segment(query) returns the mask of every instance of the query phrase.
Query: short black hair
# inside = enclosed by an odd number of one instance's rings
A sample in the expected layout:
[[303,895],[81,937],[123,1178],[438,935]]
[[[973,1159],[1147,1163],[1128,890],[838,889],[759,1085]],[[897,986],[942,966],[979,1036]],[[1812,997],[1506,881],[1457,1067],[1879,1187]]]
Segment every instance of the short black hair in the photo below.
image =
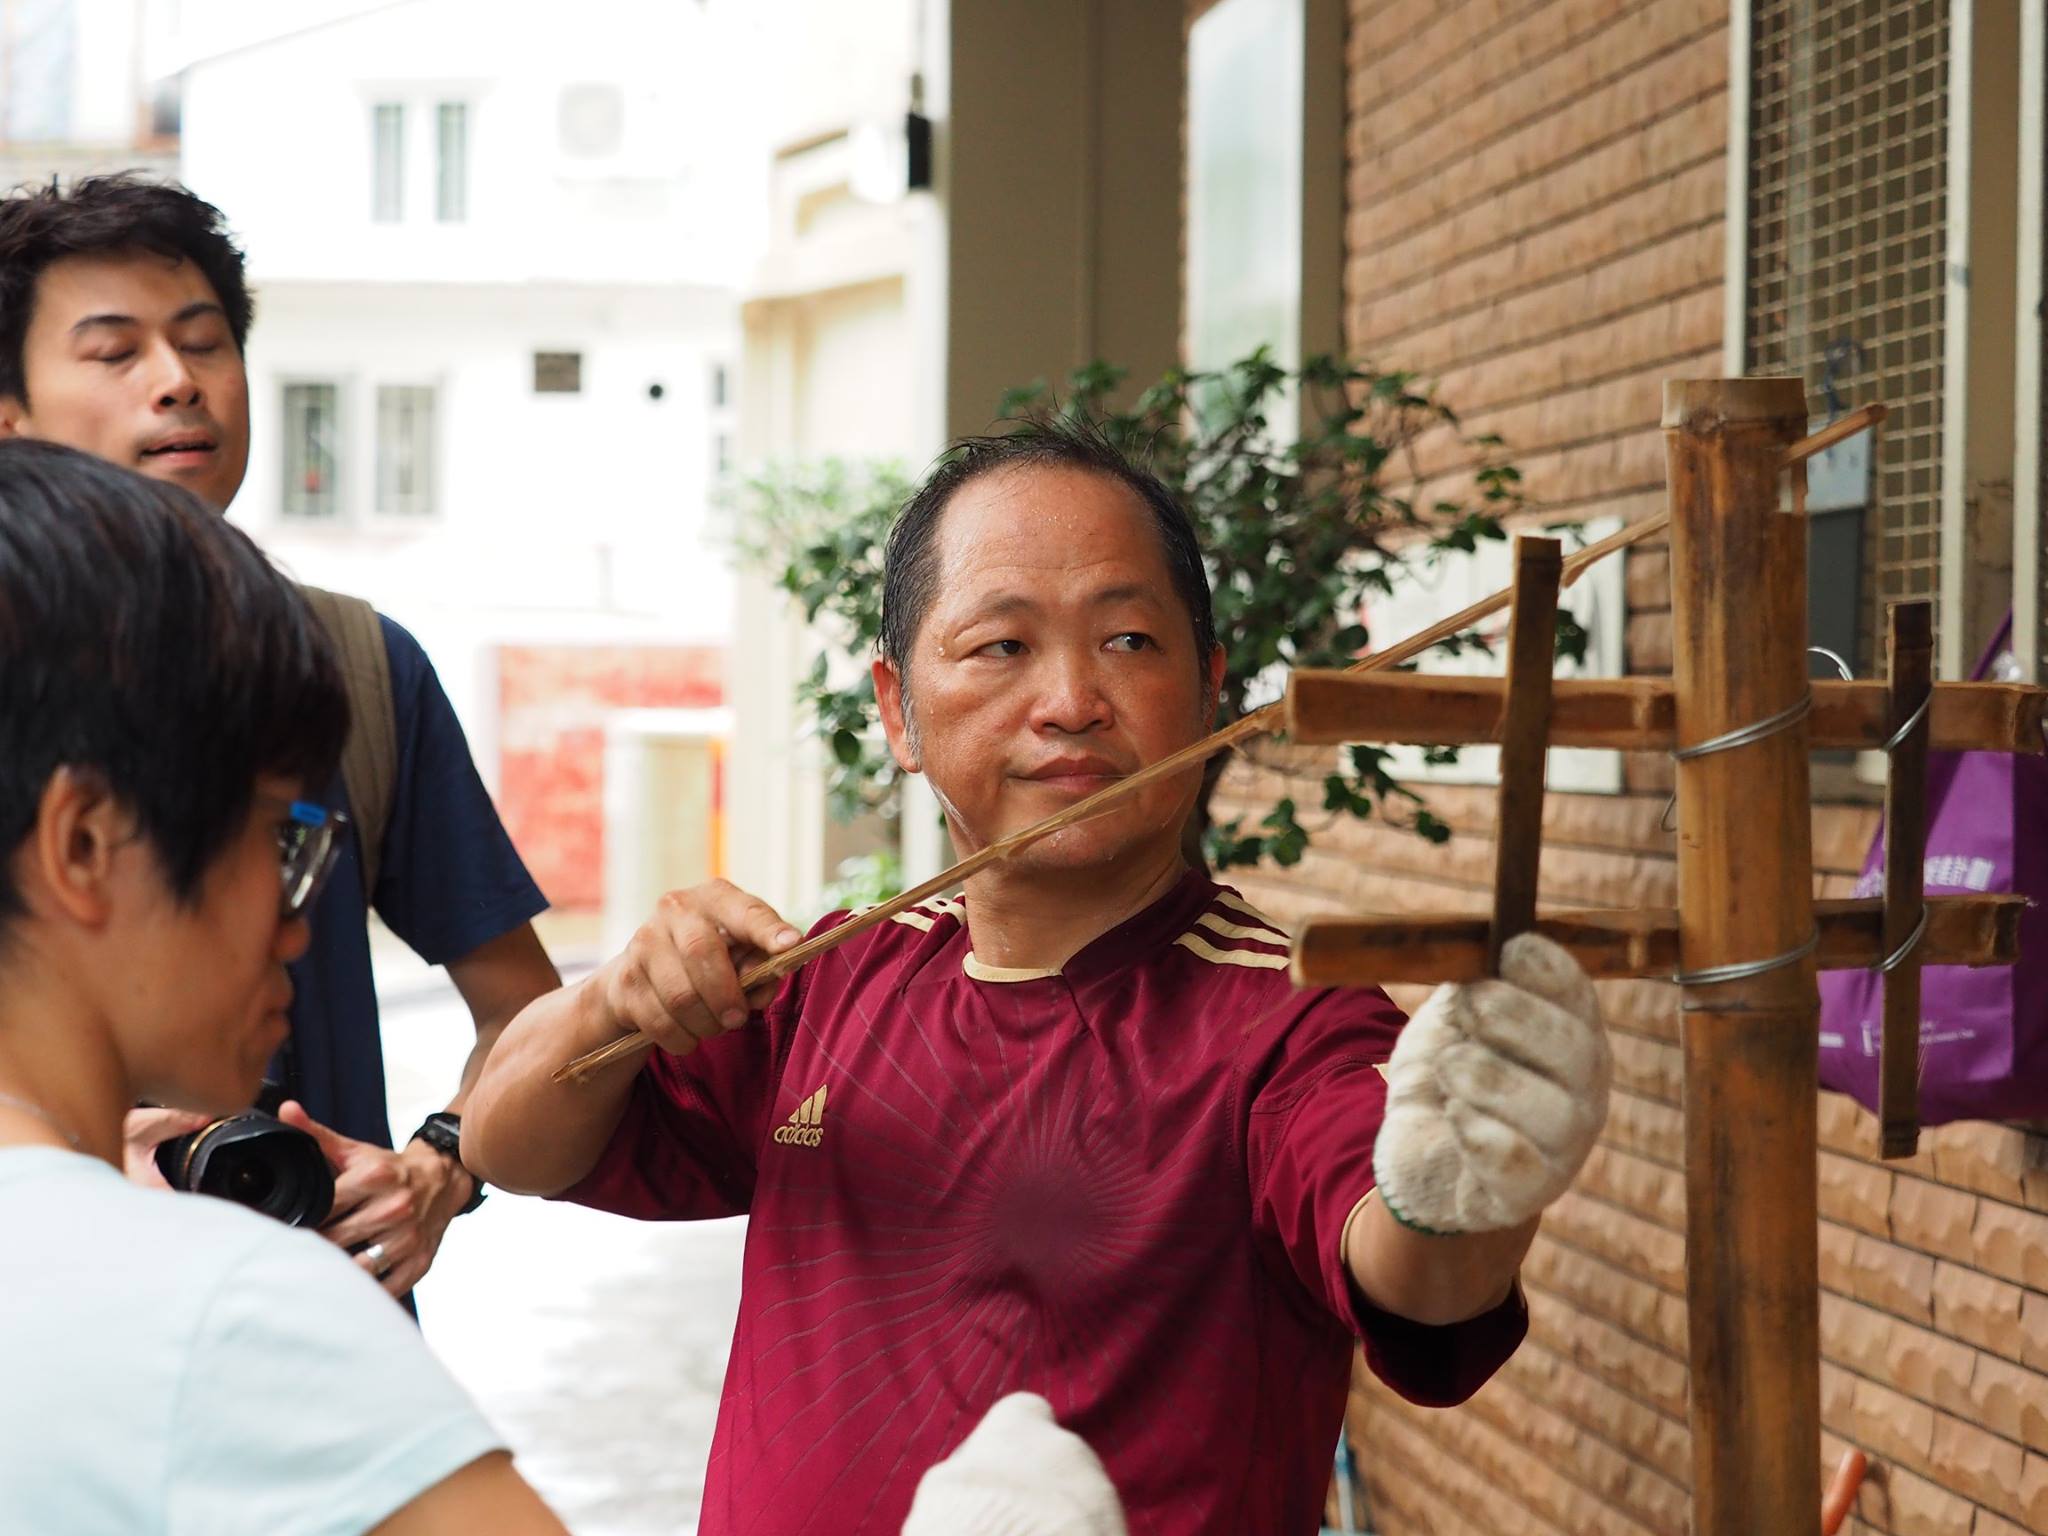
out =
[[222,305],[237,351],[245,351],[254,305],[246,283],[244,258],[218,209],[181,187],[127,172],[79,179],[64,189],[56,180],[0,198],[0,394],[28,402],[24,352],[38,281],[46,267],[67,256],[144,252],[193,263],[209,282]]
[[328,640],[298,589],[243,534],[184,490],[52,443],[0,440],[0,921],[22,911],[11,862],[32,831],[48,781],[62,767],[94,775],[137,817],[139,835],[157,854],[170,889],[182,903],[194,900],[205,873],[245,825],[260,774],[298,778],[316,795],[332,781],[349,725],[347,695]]
[[908,687],[908,663],[914,639],[937,592],[936,534],[942,512],[961,487],[996,471],[1013,468],[1068,467],[1101,475],[1127,487],[1148,512],[1161,541],[1171,584],[1190,615],[1198,670],[1205,668],[1216,641],[1210,585],[1194,525],[1170,488],[1088,420],[1050,414],[1020,419],[1000,434],[962,438],[951,444],[896,518],[885,551],[883,609],[879,649]]

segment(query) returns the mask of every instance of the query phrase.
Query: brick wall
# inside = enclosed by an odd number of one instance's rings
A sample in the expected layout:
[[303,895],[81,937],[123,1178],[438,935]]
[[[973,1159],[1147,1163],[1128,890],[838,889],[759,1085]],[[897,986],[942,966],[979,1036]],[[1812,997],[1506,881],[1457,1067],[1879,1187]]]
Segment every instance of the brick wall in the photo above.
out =
[[543,892],[558,909],[592,911],[602,907],[604,882],[602,769],[605,717],[620,708],[704,708],[724,702],[725,655],[722,647],[506,646],[499,650],[500,764],[499,809],[509,833]]
[[[1660,381],[1720,373],[1727,38],[1725,0],[1353,0],[1349,43],[1347,344],[1380,363],[1434,372],[1471,429],[1504,435],[1546,510],[1637,517],[1664,504]],[[1350,1418],[1378,1531],[1387,1536],[1684,1532],[1688,1514],[1682,1148],[1675,991],[1661,983],[1603,987],[1618,1062],[1611,1125],[1576,1189],[1548,1216],[1526,1271],[1532,1337],[1497,1380],[1462,1410],[1410,1409],[1361,1373]],[[1825,1458],[1854,1441],[1875,1463],[1850,1531],[1945,1536],[2048,1532],[2048,1164],[2039,1141],[2007,1127],[1956,1126],[1929,1135],[1912,1163],[1877,1164],[1873,1122],[1850,1102],[1828,1094],[1820,1106]],[[1491,792],[1444,786],[1429,799],[1457,835],[1441,850],[1389,828],[1360,823],[1324,835],[1299,868],[1241,879],[1250,897],[1281,918],[1321,911],[1484,911],[1491,879]],[[1660,829],[1669,762],[1647,754],[1630,760],[1623,795],[1550,797],[1543,899],[1565,905],[1672,905],[1672,837]],[[1670,670],[1667,553],[1654,546],[1628,556],[1630,671]],[[1281,752],[1231,770],[1216,809],[1226,816],[1289,791],[1318,804],[1316,754]],[[1824,805],[1815,814],[1821,889],[1844,893],[1872,830],[1868,808]],[[1425,455],[1425,469],[1453,486],[1464,468],[1442,447]]]

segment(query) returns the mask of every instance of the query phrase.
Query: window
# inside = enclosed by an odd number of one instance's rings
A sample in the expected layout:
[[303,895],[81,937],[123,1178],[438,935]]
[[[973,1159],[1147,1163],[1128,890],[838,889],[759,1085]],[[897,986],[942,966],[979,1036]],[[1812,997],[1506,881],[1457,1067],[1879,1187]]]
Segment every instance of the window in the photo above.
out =
[[468,156],[468,129],[467,104],[459,102],[442,102],[437,109],[437,173],[436,216],[440,222],[464,222],[467,216]]
[[402,221],[404,205],[404,108],[402,103],[384,102],[373,107],[372,217],[374,222],[393,223]]
[[436,390],[431,386],[380,385],[377,390],[376,478],[376,511],[383,516],[426,517],[435,512],[435,465]]
[[724,363],[713,364],[711,372],[710,391],[710,402],[713,408],[723,408],[728,404],[729,388],[729,379],[727,367]]
[[732,466],[732,440],[730,434],[720,433],[714,436],[713,452],[715,472],[718,477],[722,478],[730,473]]
[[335,518],[339,510],[337,470],[341,458],[339,388],[333,383],[287,383],[283,389],[284,471],[282,511],[288,517],[316,520]]
[[1842,406],[1882,400],[1893,407],[1872,459],[1867,435],[1809,468],[1814,545],[1810,557],[1816,638],[1828,634],[1861,674],[1881,670],[1883,612],[1890,602],[1938,598],[1945,385],[1950,6],[1942,0],[1854,0],[1824,5],[1808,0],[1753,0],[1746,292],[1746,372],[1805,376],[1815,426]]
[[539,393],[577,394],[581,392],[581,354],[577,352],[537,352],[533,353],[533,392]]

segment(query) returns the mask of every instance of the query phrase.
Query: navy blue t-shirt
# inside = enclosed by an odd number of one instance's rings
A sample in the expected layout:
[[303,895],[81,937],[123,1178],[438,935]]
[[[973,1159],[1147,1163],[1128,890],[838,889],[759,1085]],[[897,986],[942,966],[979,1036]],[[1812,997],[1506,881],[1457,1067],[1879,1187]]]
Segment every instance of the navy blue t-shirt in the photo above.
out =
[[[527,922],[548,906],[509,839],[476,770],[464,734],[424,650],[405,628],[380,615],[390,665],[397,736],[396,775],[373,905],[387,926],[431,965],[445,965]],[[290,1087],[314,1119],[357,1140],[392,1146],[358,842],[353,833],[313,913],[310,949],[291,969],[293,988]],[[346,793],[338,776],[324,803],[346,808]]]

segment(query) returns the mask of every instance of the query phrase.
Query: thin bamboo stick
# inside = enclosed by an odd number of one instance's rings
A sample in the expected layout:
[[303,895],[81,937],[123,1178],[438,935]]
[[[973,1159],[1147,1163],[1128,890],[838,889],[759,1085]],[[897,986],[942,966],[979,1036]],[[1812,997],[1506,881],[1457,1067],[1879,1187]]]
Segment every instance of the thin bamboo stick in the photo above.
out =
[[[747,970],[739,980],[747,992],[788,975],[804,963],[911,907],[958,885],[977,872],[1079,822],[1094,817],[1144,787],[1184,771],[1244,741],[1285,729],[1286,715],[1284,698],[1246,715],[1213,734],[1150,765],[1062,811],[985,848],[905,892]],[[1398,666],[1507,607],[1513,592],[1508,587],[1384,650],[1371,653],[1346,670],[1356,673]],[[1567,586],[1593,564],[1666,528],[1670,514],[1659,513],[1622,529],[1564,560],[1560,585]],[[582,1082],[609,1064],[634,1057],[653,1047],[653,1038],[634,1032],[555,1070],[554,1082]]]
[[1870,404],[1849,412],[1819,431],[1801,439],[1788,447],[1782,457],[1782,464],[1787,468],[1804,461],[1884,421],[1888,414],[1888,407],[1882,404]]
[[1891,733],[1904,733],[1889,753],[1885,811],[1885,957],[1892,967],[1884,974],[1880,1066],[1880,1156],[1886,1159],[1910,1158],[1918,1150],[1921,1011],[1921,972],[1925,947],[1915,943],[1923,912],[1929,730],[1927,715],[1933,668],[1933,640],[1930,602],[1891,605],[1888,638]]
[[1503,948],[1508,940],[1534,924],[1539,881],[1543,810],[1561,566],[1561,547],[1552,539],[1524,536],[1516,538],[1513,604],[1499,714],[1501,740],[1493,913],[1487,944],[1488,974],[1498,975]]

